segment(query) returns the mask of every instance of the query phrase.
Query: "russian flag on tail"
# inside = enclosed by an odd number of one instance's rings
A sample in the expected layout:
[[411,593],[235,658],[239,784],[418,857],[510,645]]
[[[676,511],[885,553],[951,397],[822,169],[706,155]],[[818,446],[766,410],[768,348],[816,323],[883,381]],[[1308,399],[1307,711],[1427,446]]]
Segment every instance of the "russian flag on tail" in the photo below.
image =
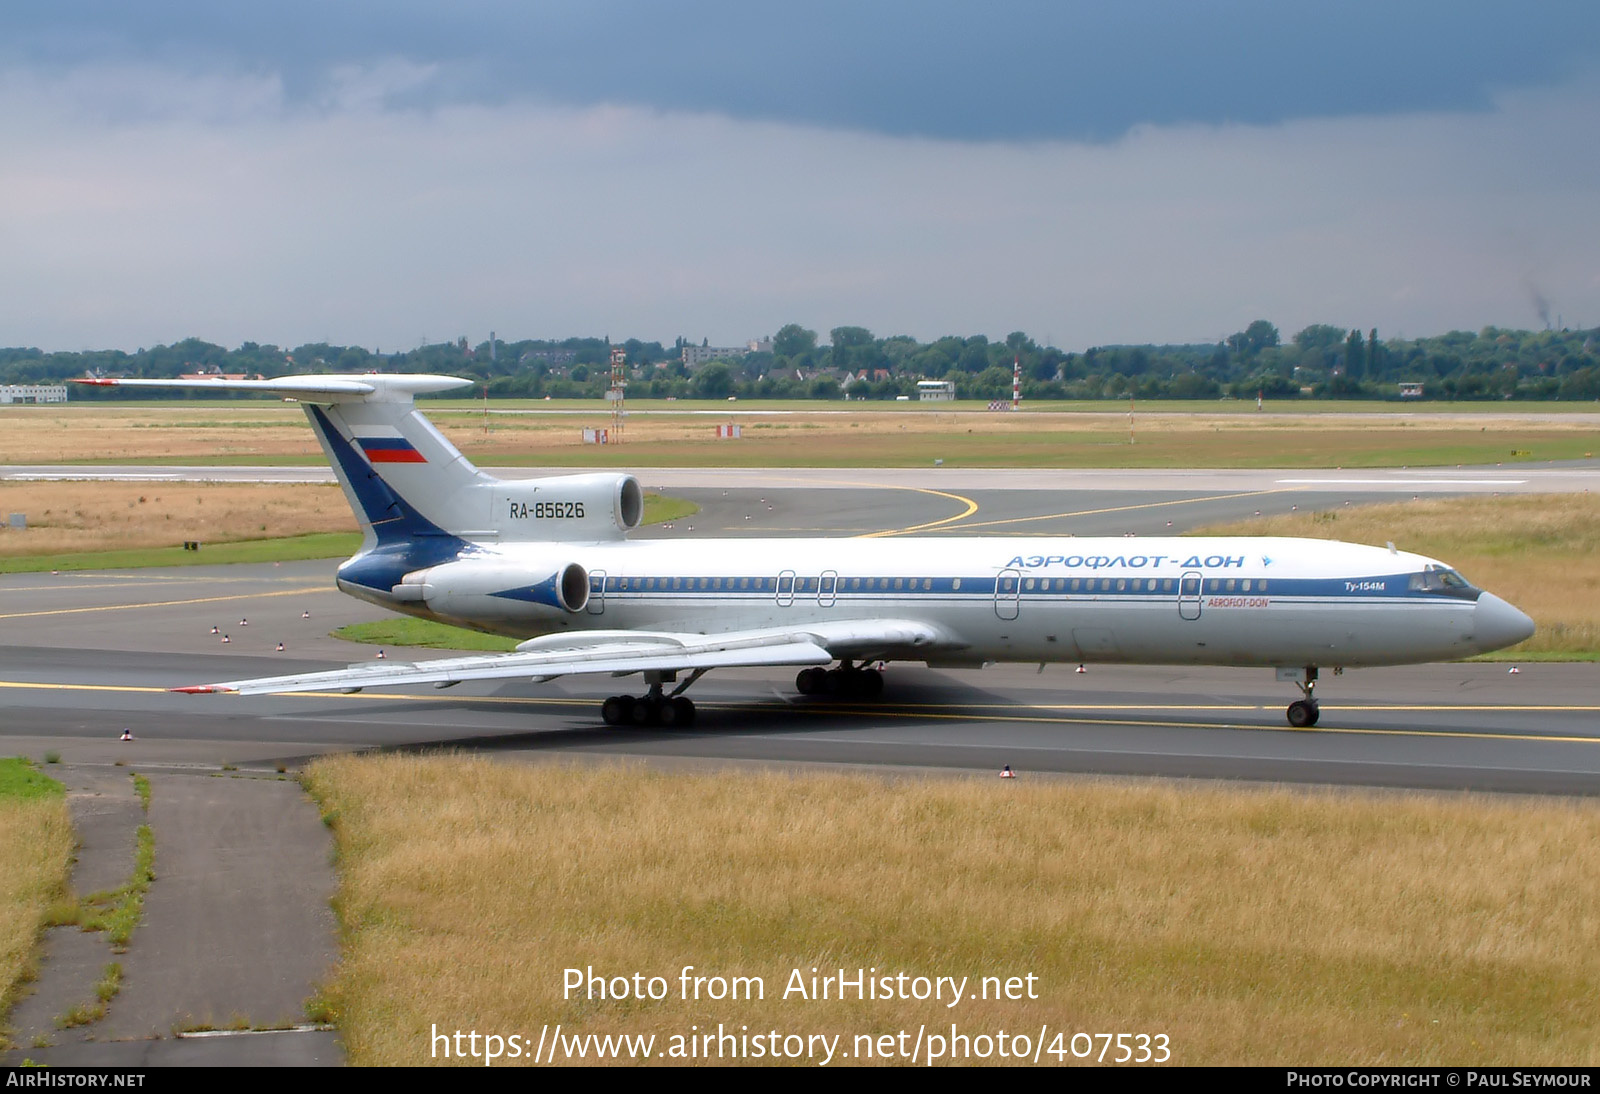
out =
[[401,435],[398,429],[392,427],[368,426],[362,430],[368,435],[354,437],[355,441],[370,463],[427,463],[426,458],[412,443]]

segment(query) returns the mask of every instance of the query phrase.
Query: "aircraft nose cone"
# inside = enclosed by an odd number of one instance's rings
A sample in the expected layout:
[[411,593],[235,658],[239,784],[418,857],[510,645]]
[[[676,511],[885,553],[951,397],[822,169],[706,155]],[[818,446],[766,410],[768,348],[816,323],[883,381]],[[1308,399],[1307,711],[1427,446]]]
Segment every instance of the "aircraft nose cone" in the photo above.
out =
[[1489,593],[1484,593],[1479,596],[1474,612],[1474,643],[1484,652],[1513,645],[1532,636],[1536,626],[1529,616],[1502,599]]

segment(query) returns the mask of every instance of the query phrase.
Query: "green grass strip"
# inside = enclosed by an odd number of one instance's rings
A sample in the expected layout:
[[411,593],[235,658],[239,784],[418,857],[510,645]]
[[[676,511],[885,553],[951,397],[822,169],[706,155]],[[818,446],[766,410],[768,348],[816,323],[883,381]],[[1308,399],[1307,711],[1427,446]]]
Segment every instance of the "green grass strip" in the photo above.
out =
[[44,798],[59,798],[64,796],[64,788],[61,783],[43,774],[31,761],[24,758],[0,759],[0,800],[30,800]]
[[21,573],[51,571],[101,570],[306,560],[349,556],[359,549],[362,539],[360,533],[321,533],[299,536],[202,545],[198,551],[186,551],[180,546],[171,547],[0,558],[0,573]]
[[497,652],[509,652],[515,649],[517,640],[478,632],[432,621],[404,617],[348,625],[332,631],[334,637],[350,641],[382,646],[413,647],[452,650]]
[[116,888],[88,895],[71,904],[61,904],[52,910],[47,926],[77,925],[83,931],[105,931],[109,942],[118,953],[124,951],[133,931],[142,918],[143,899],[154,878],[154,836],[149,824],[137,828],[134,870],[129,880]]
[[644,505],[641,524],[647,525],[683,519],[695,515],[699,510],[699,506],[690,500],[653,493],[645,493],[644,498]]
[[1600,662],[1600,651],[1591,647],[1575,645],[1519,652],[1515,647],[1463,659],[1472,662],[1491,662],[1517,664],[1539,662]]

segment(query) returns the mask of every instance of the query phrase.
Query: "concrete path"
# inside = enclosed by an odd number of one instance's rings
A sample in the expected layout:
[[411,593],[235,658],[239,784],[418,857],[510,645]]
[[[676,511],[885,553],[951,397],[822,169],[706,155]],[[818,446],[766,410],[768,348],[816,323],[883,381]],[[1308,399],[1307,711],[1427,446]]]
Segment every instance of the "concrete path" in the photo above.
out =
[[[16,1007],[9,1021],[19,1048],[0,1057],[0,1063],[121,1066],[160,1065],[310,1065],[343,1063],[343,1051],[332,1031],[308,1026],[305,1004],[337,958],[336,923],[329,904],[335,886],[330,835],[295,781],[275,773],[145,769],[153,791],[147,818],[136,795],[130,767],[82,764],[50,767],[49,772],[69,786],[69,802],[81,845],[71,884],[78,895],[116,887],[132,875],[136,828],[148,822],[155,837],[155,878],[145,899],[143,918],[124,953],[115,955],[103,935],[61,927],[48,932],[36,989]],[[122,967],[121,989],[98,1021],[63,1029],[56,1020],[77,1005],[95,1002],[94,986],[111,961]]]

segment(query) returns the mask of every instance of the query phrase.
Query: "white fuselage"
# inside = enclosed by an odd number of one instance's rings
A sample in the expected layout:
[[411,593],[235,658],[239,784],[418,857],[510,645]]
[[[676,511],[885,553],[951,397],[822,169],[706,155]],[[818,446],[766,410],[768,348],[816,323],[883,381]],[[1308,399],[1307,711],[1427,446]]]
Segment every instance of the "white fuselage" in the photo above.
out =
[[[936,627],[944,637],[937,652],[884,648],[883,659],[912,658],[938,664],[1077,661],[1258,666],[1403,664],[1465,656],[1501,646],[1527,619],[1501,600],[1469,587],[1471,596],[1421,588],[1419,575],[1448,567],[1421,555],[1329,541],[1274,538],[931,538],[724,540],[499,544],[415,576],[427,594],[404,602],[341,582],[348,592],[398,610],[519,638],[585,630],[707,633],[866,619],[912,620]],[[574,564],[587,574],[587,600],[557,604],[534,593],[557,569]]]

